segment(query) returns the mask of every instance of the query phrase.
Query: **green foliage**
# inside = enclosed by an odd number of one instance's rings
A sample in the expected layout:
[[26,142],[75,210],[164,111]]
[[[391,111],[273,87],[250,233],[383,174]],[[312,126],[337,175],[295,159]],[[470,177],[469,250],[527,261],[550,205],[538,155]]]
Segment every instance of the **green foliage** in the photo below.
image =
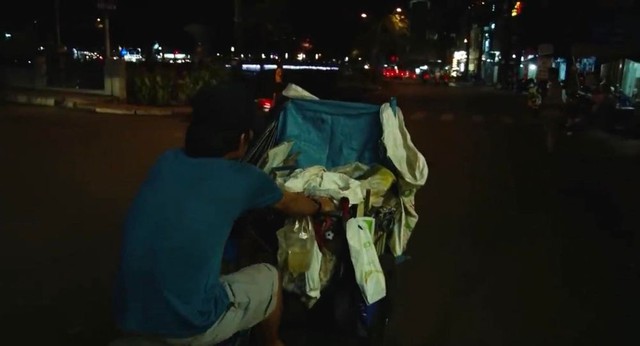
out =
[[355,48],[359,54],[372,57],[381,53],[385,55],[389,52],[394,51],[398,53],[404,52],[408,46],[409,42],[409,33],[410,23],[407,17],[402,14],[394,13],[375,19],[371,18],[366,20],[364,24],[366,27],[357,38],[355,44]]
[[131,65],[128,69],[129,100],[133,103],[158,106],[175,105],[186,105],[197,90],[206,85],[214,85],[228,78],[228,72],[224,66],[216,64],[203,65],[198,67],[193,67],[188,65],[166,64],[157,64],[153,65]]

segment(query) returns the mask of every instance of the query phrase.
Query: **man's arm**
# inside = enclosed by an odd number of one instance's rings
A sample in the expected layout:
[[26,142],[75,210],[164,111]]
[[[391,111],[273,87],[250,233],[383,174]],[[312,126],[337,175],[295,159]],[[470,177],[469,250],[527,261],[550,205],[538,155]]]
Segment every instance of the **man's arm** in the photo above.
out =
[[283,198],[272,207],[290,216],[312,216],[319,213],[327,213],[335,210],[335,205],[327,198],[323,198],[313,199],[308,197],[301,193],[295,193],[283,191]]

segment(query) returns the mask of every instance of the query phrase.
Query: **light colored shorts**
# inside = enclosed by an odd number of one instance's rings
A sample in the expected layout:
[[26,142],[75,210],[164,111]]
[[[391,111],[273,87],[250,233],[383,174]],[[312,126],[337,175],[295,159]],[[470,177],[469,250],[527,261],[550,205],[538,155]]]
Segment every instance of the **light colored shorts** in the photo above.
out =
[[202,334],[185,339],[173,339],[165,340],[172,345],[207,346],[219,343],[228,339],[238,332],[252,328],[272,313],[276,306],[278,297],[279,275],[276,268],[267,264],[258,264],[244,268],[237,272],[220,278],[226,289],[230,302],[230,307],[217,321],[212,327]]

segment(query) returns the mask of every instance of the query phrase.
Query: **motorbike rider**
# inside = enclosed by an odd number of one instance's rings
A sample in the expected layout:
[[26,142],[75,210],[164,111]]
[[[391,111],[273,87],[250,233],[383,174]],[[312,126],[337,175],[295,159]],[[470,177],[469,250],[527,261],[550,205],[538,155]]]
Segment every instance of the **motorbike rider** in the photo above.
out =
[[611,87],[608,83],[602,83],[594,90],[592,98],[593,100],[593,105],[591,117],[591,124],[596,128],[603,130],[612,130],[614,122],[614,118],[617,102]]
[[184,148],[168,150],[158,158],[141,187],[131,206],[126,219],[114,303],[117,325],[123,332],[154,338],[177,345],[211,345],[224,341],[239,331],[258,326],[265,345],[283,345],[278,333],[282,307],[282,291],[280,275],[275,267],[267,264],[252,265],[232,274],[220,277],[221,263],[226,242],[235,220],[246,211],[257,208],[272,207],[288,215],[307,216],[335,210],[333,203],[327,198],[315,199],[281,190],[268,175],[256,167],[239,161],[245,155],[252,137],[251,118],[255,113],[251,96],[242,85],[232,84],[201,88],[193,100],[193,118],[187,130]]

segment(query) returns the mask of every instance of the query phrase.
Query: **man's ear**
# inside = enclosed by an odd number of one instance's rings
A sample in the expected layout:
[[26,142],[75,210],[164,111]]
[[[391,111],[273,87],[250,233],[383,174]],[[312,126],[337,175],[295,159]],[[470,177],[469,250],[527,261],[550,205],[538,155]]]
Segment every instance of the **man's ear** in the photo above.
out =
[[249,144],[253,138],[253,131],[251,130],[249,131],[244,133],[240,136],[239,147],[242,147]]

